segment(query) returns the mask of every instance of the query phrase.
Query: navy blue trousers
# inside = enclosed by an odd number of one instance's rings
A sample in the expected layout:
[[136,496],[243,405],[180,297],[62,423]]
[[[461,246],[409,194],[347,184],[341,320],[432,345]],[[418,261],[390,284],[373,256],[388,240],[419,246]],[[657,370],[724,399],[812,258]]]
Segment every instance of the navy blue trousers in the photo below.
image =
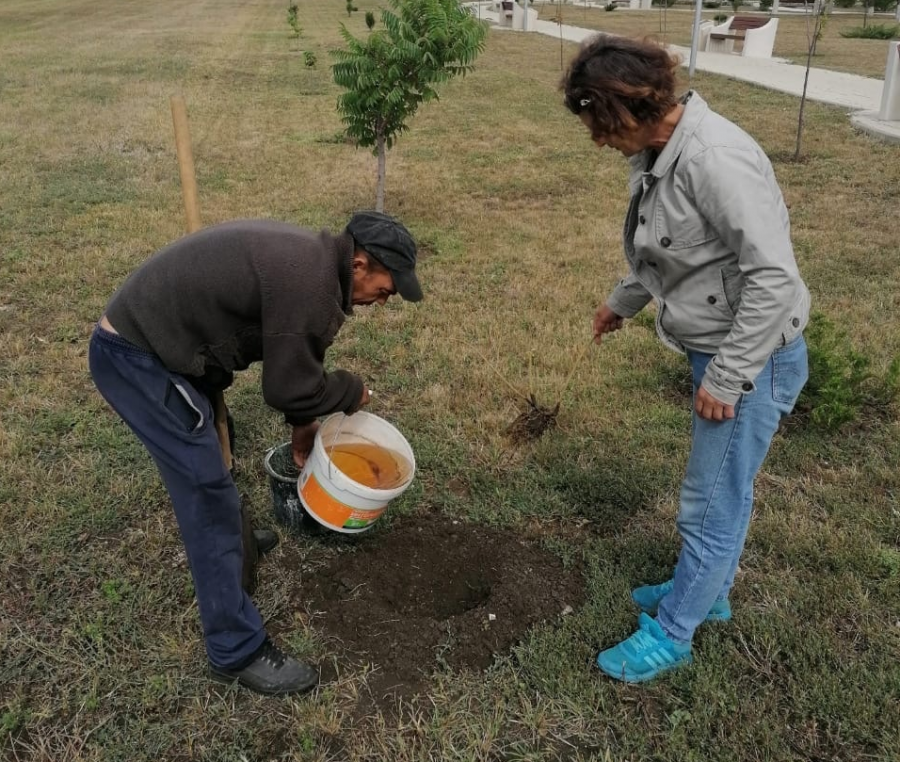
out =
[[97,326],[92,336],[89,351],[89,367],[97,389],[146,447],[156,464],[171,499],[193,578],[208,657],[213,664],[223,667],[241,667],[262,643],[266,636],[260,614],[242,587],[242,538],[239,494],[229,471],[225,467],[214,424],[211,401],[182,376],[166,370],[158,357]]

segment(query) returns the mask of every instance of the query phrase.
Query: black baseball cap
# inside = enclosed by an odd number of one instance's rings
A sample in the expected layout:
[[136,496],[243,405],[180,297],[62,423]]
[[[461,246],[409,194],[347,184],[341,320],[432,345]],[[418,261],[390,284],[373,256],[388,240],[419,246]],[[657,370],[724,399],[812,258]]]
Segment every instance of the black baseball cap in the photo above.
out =
[[423,295],[415,270],[417,248],[414,240],[404,225],[391,216],[373,211],[362,211],[353,215],[346,229],[353,237],[357,245],[368,253],[391,273],[396,290],[404,300],[412,302],[421,301]]

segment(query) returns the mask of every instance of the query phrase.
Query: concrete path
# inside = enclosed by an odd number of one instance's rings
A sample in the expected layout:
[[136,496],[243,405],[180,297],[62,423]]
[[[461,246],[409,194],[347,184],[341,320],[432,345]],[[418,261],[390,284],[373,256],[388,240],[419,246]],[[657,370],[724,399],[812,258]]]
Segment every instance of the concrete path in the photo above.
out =
[[[803,85],[806,69],[802,66],[788,63],[781,59],[744,58],[734,54],[697,52],[696,69],[717,74],[798,96],[802,95]],[[813,100],[861,111],[879,111],[883,85],[882,80],[845,73],[812,68],[810,72],[807,97]],[[578,43],[597,32],[593,30],[542,20],[534,23],[532,31],[559,39],[561,34],[564,39]],[[496,24],[499,20],[497,13],[491,11],[489,4],[480,6],[480,17]],[[672,51],[681,54],[685,67],[689,64],[690,48],[671,46]]]

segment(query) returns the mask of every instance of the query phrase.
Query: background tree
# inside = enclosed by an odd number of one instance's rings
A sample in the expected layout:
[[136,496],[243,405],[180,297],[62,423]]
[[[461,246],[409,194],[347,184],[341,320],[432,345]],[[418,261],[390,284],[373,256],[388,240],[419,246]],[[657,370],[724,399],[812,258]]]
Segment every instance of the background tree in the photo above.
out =
[[333,52],[337,62],[332,67],[335,82],[346,90],[338,99],[338,107],[348,135],[361,147],[373,147],[377,160],[376,209],[383,212],[386,165],[386,151],[391,148],[398,135],[407,129],[407,122],[415,113],[421,103],[439,98],[434,86],[473,69],[474,60],[484,47],[487,27],[455,0],[389,0],[391,8],[381,12],[382,29],[372,33],[363,41],[356,38],[342,25],[340,30],[348,49]]
[[375,14],[371,11],[366,11],[365,16],[365,22],[367,27],[369,31],[373,30],[375,23]]

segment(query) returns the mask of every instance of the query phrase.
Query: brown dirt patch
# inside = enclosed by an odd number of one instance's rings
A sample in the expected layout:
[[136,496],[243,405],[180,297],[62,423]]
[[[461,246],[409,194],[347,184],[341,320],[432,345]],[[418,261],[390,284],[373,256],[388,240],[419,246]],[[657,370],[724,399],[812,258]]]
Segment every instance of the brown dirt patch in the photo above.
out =
[[548,430],[556,426],[560,405],[558,401],[553,408],[540,405],[532,394],[527,399],[519,414],[506,430],[507,437],[515,444],[524,444],[538,439]]
[[[441,668],[483,670],[499,655],[505,654],[535,623],[560,617],[568,605],[574,609],[583,601],[583,571],[565,567],[558,557],[516,534],[439,517],[411,517],[395,522],[389,529],[355,540],[355,547],[332,558],[315,570],[303,572],[303,583],[293,602],[312,615],[312,624],[338,652],[338,662],[352,668],[367,663],[375,668],[366,681],[375,703],[390,705],[399,697],[408,698],[425,690],[433,673]],[[303,559],[285,556],[283,563],[300,571],[316,564],[309,554]]]

